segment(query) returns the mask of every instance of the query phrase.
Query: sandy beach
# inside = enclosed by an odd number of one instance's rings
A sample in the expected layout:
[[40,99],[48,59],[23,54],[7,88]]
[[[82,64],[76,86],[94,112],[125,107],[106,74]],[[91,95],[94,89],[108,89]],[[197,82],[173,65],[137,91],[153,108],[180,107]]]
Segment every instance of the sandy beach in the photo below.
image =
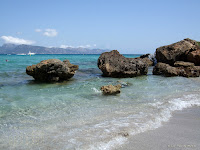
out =
[[129,141],[118,149],[123,150],[196,150],[200,149],[200,132],[199,128],[200,124],[200,107],[195,107],[193,108],[185,109],[181,111],[177,111],[173,113],[173,117],[171,118],[169,122],[164,123],[163,126],[155,130],[153,130],[139,134],[129,138]]

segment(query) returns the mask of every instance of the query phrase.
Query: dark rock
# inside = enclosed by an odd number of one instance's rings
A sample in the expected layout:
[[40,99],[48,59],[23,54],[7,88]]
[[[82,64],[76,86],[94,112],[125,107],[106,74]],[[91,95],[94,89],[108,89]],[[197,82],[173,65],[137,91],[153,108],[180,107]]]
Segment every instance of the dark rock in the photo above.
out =
[[153,69],[153,74],[156,75],[163,75],[168,77],[175,76],[192,77],[199,77],[200,73],[200,66],[192,66],[192,64],[188,65],[184,64],[180,65],[182,63],[179,63],[178,67],[173,67],[168,64],[162,63],[158,63]]
[[117,94],[121,92],[120,89],[121,89],[121,85],[119,84],[115,86],[111,85],[102,86],[101,88],[101,92],[102,91],[104,95],[113,95]]
[[53,82],[66,80],[74,76],[76,70],[78,70],[78,65],[74,65],[69,62],[69,60],[65,60],[62,62],[61,60],[55,59],[47,59],[49,60],[44,60],[39,63],[36,65],[28,66],[26,69],[26,73],[31,76],[33,76],[34,79],[38,81],[47,82]]
[[161,47],[156,49],[156,56],[157,62],[167,63],[168,64],[172,65],[177,61],[187,61],[187,57],[188,53],[193,52],[191,51],[196,51],[199,47],[198,41],[197,43],[196,41],[189,39],[185,39],[183,40],[178,42],[170,45],[164,46]]
[[191,62],[195,63],[195,65],[200,66],[200,49],[198,49],[198,50],[190,52],[189,53],[187,56],[187,60]]
[[141,75],[146,75],[148,70],[148,65],[140,60],[139,60],[132,58],[127,58],[120,54],[117,50],[112,50],[114,51],[102,53],[98,60],[98,64],[97,64],[100,70],[103,72],[103,76],[118,77],[133,77]]
[[149,52],[148,54],[141,55],[140,58],[149,58],[150,56]]

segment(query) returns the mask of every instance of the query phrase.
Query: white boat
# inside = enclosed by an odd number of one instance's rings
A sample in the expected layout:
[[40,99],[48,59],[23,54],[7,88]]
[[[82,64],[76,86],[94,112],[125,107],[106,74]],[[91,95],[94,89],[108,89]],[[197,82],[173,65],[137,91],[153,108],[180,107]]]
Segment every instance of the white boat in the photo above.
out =
[[29,56],[34,55],[37,53],[32,53],[29,51],[28,55],[31,55]]

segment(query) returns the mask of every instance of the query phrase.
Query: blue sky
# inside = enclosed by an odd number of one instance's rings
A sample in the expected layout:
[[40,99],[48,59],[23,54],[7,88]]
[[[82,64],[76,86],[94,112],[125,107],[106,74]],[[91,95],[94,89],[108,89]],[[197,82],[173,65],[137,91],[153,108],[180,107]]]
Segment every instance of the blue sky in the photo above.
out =
[[157,47],[173,43],[181,40],[185,38],[189,38],[200,41],[200,21],[199,17],[200,13],[200,0],[114,0],[35,0],[0,0],[0,45],[5,43],[28,44],[52,47],[65,47],[69,46],[74,47],[81,47],[109,49],[116,49],[123,53],[153,53]]

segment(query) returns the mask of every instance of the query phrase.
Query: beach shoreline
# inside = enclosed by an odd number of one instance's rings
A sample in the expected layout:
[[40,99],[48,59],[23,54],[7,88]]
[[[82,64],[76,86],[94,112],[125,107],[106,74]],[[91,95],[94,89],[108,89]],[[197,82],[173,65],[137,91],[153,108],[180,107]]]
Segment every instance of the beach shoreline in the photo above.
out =
[[200,138],[200,132],[199,128],[200,124],[200,107],[196,106],[195,107],[183,109],[184,110],[173,112],[173,115],[168,122],[163,123],[163,126],[154,130],[152,130],[129,137],[128,141],[124,144],[117,148],[115,149],[118,150],[170,150],[195,150],[200,149],[200,142],[199,144]]

